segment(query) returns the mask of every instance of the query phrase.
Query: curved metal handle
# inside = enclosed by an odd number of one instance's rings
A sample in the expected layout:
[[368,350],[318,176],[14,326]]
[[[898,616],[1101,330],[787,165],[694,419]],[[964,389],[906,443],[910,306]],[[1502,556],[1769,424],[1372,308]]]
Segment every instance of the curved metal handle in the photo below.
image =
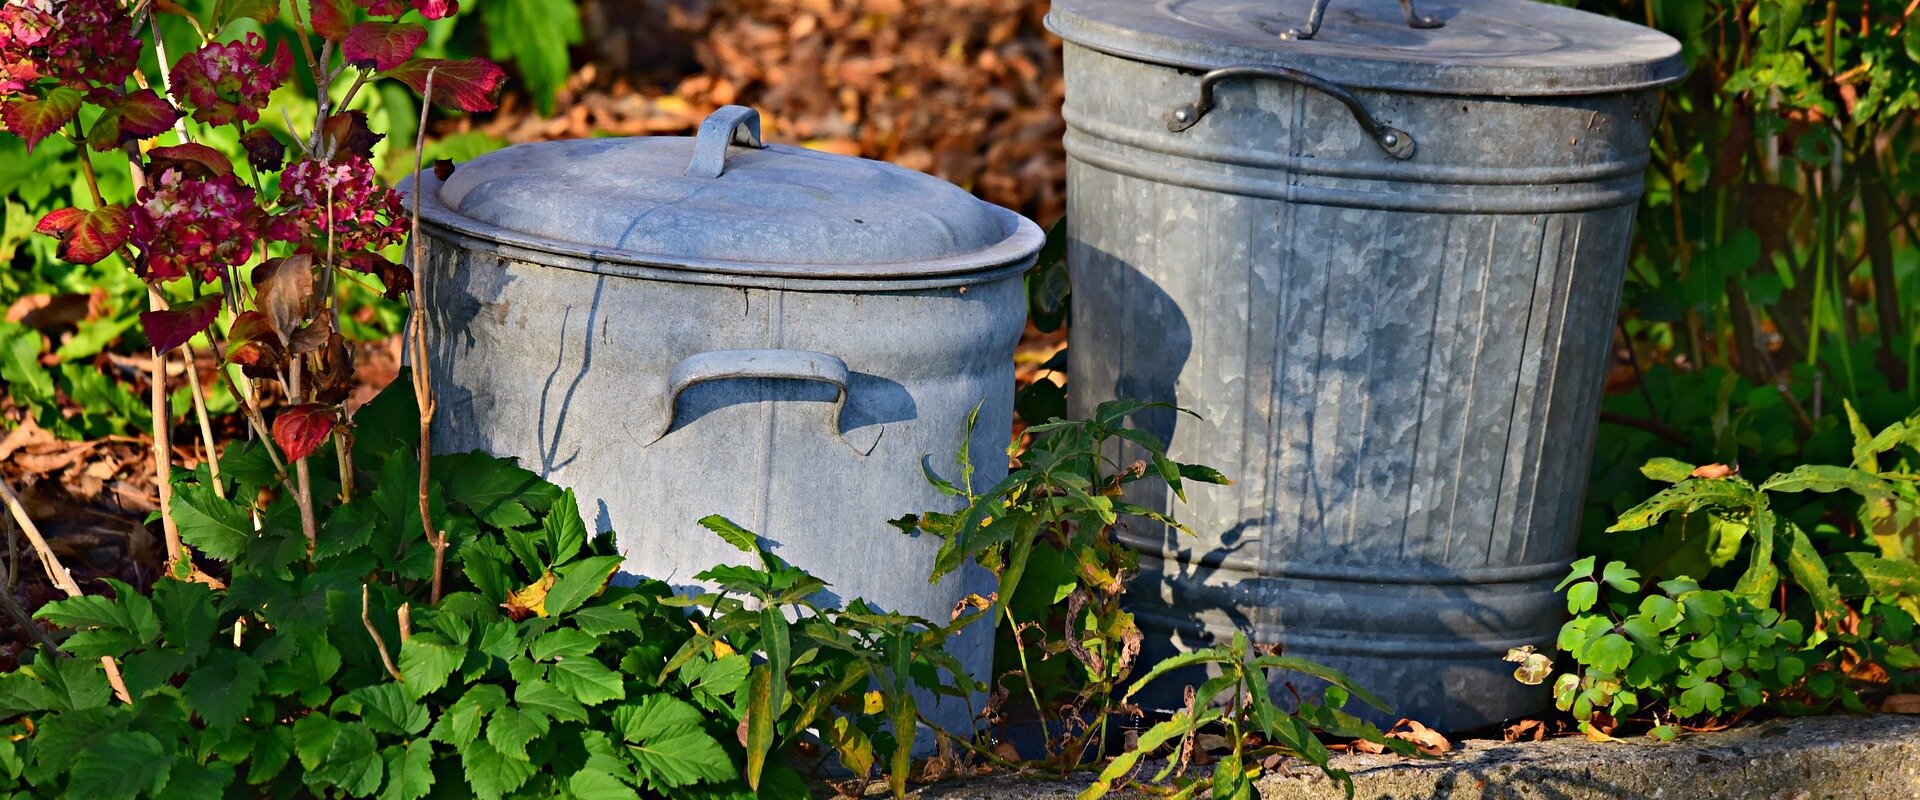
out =
[[[1318,32],[1326,9],[1331,0],[1315,0],[1310,8],[1306,27],[1291,29],[1282,34],[1280,38],[1303,40],[1311,39]],[[1419,14],[1414,8],[1411,0],[1399,0],[1408,27],[1418,29],[1430,29],[1444,27],[1444,22],[1436,18]]]
[[869,454],[878,440],[878,433],[865,447],[847,440],[840,430],[840,419],[847,398],[850,372],[843,359],[824,353],[783,349],[741,349],[710,351],[687,357],[677,364],[670,374],[670,387],[665,399],[661,425],[649,444],[659,441],[672,430],[678,399],[685,390],[696,384],[726,379],[759,378],[806,380],[829,384],[837,390],[831,409],[830,419],[835,437],[861,455]]
[[1345,105],[1359,125],[1389,155],[1402,161],[1414,155],[1416,147],[1415,139],[1404,131],[1382,124],[1374,118],[1351,92],[1342,86],[1306,72],[1286,67],[1249,65],[1217,69],[1202,75],[1197,102],[1170,109],[1165,116],[1168,130],[1178,133],[1192,127],[1213,108],[1214,85],[1224,79],[1240,77],[1272,78],[1292,82],[1324,93]]
[[721,176],[725,169],[725,159],[729,146],[734,144],[762,149],[759,114],[754,109],[736,105],[728,105],[716,110],[703,121],[695,139],[694,152],[689,166],[684,174],[688,177],[713,179]]

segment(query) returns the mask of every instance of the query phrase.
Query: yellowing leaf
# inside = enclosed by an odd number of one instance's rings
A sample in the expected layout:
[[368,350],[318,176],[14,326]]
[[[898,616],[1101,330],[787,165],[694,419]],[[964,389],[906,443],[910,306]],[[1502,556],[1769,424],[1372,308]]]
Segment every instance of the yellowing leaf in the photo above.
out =
[[556,577],[550,570],[538,581],[511,593],[506,602],[501,604],[511,618],[522,621],[529,616],[548,617],[545,602],[549,591],[555,583]]
[[723,641],[715,639],[712,648],[715,659],[724,658],[735,654],[736,652],[730,645]]
[[885,702],[884,695],[878,691],[868,691],[863,698],[863,713],[869,715],[880,714],[885,708]]

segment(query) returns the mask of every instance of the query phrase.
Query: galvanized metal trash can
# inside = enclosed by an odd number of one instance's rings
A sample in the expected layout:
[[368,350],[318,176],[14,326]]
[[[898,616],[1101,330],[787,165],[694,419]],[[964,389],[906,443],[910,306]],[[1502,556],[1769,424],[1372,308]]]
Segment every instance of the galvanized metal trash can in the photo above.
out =
[[[1149,411],[1135,419],[1171,441],[1172,458],[1217,466],[1238,482],[1172,507],[1162,494],[1133,498],[1190,522],[1198,538],[1139,523],[1119,534],[1143,556],[1131,599],[1149,638],[1147,659],[1221,639],[1233,628],[1343,670],[1392,701],[1400,714],[1456,730],[1542,709],[1546,688],[1519,685],[1500,656],[1513,645],[1551,646],[1563,609],[1552,589],[1572,556],[1612,327],[1660,86],[1684,74],[1677,41],[1636,25],[1524,0],[1422,3],[1417,10],[1386,0],[1207,0],[1055,0],[1047,24],[1065,43],[1071,315],[1069,405],[1077,416],[1116,396],[1179,403],[1203,419]],[[1166,686],[1158,701],[1178,705],[1178,686]]]
[[[759,142],[758,116],[751,109],[727,106],[708,118],[696,137],[603,138],[518,145],[462,163],[445,181],[421,176],[431,368],[438,403],[434,444],[438,452],[484,451],[518,457],[522,465],[576,492],[590,527],[613,529],[628,572],[687,586],[696,572],[718,563],[744,563],[741,554],[695,523],[719,513],[760,534],[778,556],[827,580],[834,596],[945,622],[965,594],[992,592],[991,577],[977,569],[928,585],[938,541],[903,536],[885,522],[904,513],[955,505],[929,486],[920,463],[951,464],[971,409],[981,406],[972,452],[999,453],[1012,420],[1012,354],[1026,316],[1021,277],[1043,240],[1037,225],[936,178],[888,164]],[[950,650],[979,680],[991,669],[992,625],[979,624],[960,634]],[[958,731],[971,723],[964,704],[948,700],[929,715]],[[1005,464],[986,457],[975,480],[991,482],[1004,475]]]

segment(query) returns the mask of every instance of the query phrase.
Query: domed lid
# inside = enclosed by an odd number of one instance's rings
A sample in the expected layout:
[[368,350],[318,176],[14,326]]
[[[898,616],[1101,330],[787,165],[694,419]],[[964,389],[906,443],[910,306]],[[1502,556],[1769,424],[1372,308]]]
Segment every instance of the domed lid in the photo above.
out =
[[597,261],[716,273],[791,278],[909,279],[990,270],[1019,262],[1036,252],[1044,237],[1035,224],[1011,211],[986,203],[944,180],[887,163],[759,142],[758,113],[730,105],[711,114],[696,137],[642,137],[583,139],[515,145],[462,163],[445,181],[423,175],[422,215],[431,222],[484,240]]
[[1055,0],[1047,19],[1048,27],[1067,41],[1116,56],[1189,69],[1210,70],[1235,66],[1285,66],[1347,87],[1458,95],[1537,96],[1607,93],[1655,86],[1678,80],[1687,71],[1677,41],[1662,33],[1618,19],[1526,0],[1296,0]]

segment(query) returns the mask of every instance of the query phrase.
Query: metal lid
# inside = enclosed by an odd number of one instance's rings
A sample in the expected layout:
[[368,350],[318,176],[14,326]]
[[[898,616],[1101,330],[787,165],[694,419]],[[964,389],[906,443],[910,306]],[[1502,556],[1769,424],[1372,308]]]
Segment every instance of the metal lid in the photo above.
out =
[[[1616,92],[1667,84],[1686,74],[1678,41],[1662,33],[1621,20],[1528,0],[1416,0],[1408,11],[1388,0],[1272,0],[1055,0],[1046,21],[1050,30],[1069,42],[1124,58],[1196,70],[1252,65],[1292,67],[1346,87],[1442,94],[1494,96],[1548,96]],[[1317,31],[1309,22],[1325,12]]]
[[1036,225],[1015,213],[979,200],[948,181],[887,163],[759,142],[759,116],[751,109],[730,105],[711,114],[696,137],[643,137],[584,139],[515,145],[462,163],[444,182],[423,175],[422,215],[432,223],[476,238],[593,261],[723,274],[803,279],[820,278],[908,279],[976,272],[1015,264],[1034,255],[1045,237]]

